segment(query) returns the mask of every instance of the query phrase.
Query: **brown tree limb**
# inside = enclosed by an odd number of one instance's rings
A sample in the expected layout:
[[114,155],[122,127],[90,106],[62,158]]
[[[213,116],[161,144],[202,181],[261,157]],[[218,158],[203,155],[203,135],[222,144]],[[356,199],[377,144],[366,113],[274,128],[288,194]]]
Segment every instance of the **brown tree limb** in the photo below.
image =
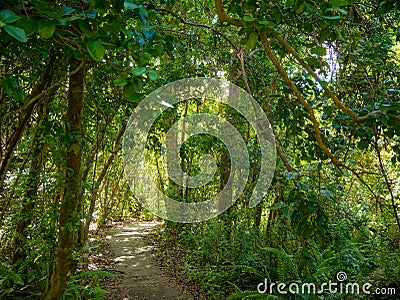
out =
[[[340,162],[339,161],[324,144],[322,138],[318,122],[315,116],[313,109],[303,97],[298,89],[290,79],[278,61],[275,57],[270,48],[268,39],[265,35],[259,34],[260,37],[265,50],[268,57],[277,69],[279,73],[291,89],[295,94],[299,102],[302,104],[309,114],[314,130],[317,142],[319,146],[323,151],[331,160],[335,165],[339,166]],[[218,16],[221,22],[226,22],[232,25],[239,27],[243,27],[243,23],[241,21],[231,18],[225,11],[221,0],[215,0],[215,3]]]
[[313,126],[316,140],[318,145],[321,149],[330,159],[338,167],[340,164],[339,160],[337,159],[323,142],[318,122],[315,115],[313,107],[305,100],[298,89],[292,81],[288,76],[286,72],[282,67],[275,57],[270,48],[269,41],[265,35],[260,34],[261,40],[265,50],[268,57],[277,69],[280,74],[286,83],[294,93],[299,102],[302,104],[308,113]]
[[391,204],[396,222],[399,229],[400,231],[400,221],[398,212],[397,207],[395,201],[395,197],[393,191],[392,186],[389,179],[382,160],[380,151],[378,145],[378,136],[375,130],[375,142],[374,144],[378,159],[381,172],[383,177],[384,177],[385,183],[390,195],[391,199]]
[[210,26],[193,22],[188,21],[182,17],[175,13],[171,11],[166,9],[162,9],[158,8],[157,11],[161,12],[165,12],[181,21],[183,24],[195,27],[198,27],[208,29],[217,34],[223,37],[235,50],[239,51],[239,48],[233,43],[231,39],[227,37],[224,33]]
[[[267,25],[265,27],[282,46],[291,54],[302,67],[304,67],[311,76],[320,83],[321,86],[327,94],[333,101],[336,106],[344,112],[351,117],[357,122],[361,122],[367,119],[376,112],[370,112],[363,116],[359,116],[341,102],[337,97],[327,86],[312,69],[298,54],[278,33],[278,32],[271,27]],[[216,10],[221,23],[227,22],[228,24],[233,25],[239,27],[243,27],[243,23],[239,20],[233,18],[228,15],[225,11],[223,5],[222,0],[215,0]],[[395,116],[395,119],[400,118],[400,116]]]
[[215,4],[218,16],[221,23],[227,22],[228,24],[233,25],[239,27],[243,27],[243,23],[239,20],[233,18],[228,15],[225,11],[223,5],[222,0],[215,0]]
[[[245,68],[245,63],[244,54],[242,50],[237,54],[241,64],[242,75],[245,87],[247,91],[251,96],[253,94],[252,93],[249,85]],[[286,168],[289,172],[293,172],[294,170],[291,166],[288,159],[287,159],[286,155],[277,142],[276,141],[275,146],[278,154]],[[275,88],[271,86],[270,95],[273,95],[274,89]]]
[[327,94],[333,101],[337,107],[354,119],[358,122],[364,120],[369,117],[358,117],[350,108],[346,107],[318,76],[312,69],[298,54],[275,30],[268,26],[264,27],[272,33],[273,37],[293,56],[300,65],[304,67],[307,71],[321,86]]
[[14,111],[9,113],[2,116],[4,119],[8,118],[20,112],[28,109],[32,104],[36,104],[37,100],[38,100],[52,89],[58,86],[63,82],[72,76],[79,72],[84,65],[84,61],[82,61],[76,68],[51,85],[40,93],[30,99],[25,105]]
[[[373,196],[377,199],[376,195],[372,189],[362,178],[356,171],[342,163],[335,157],[327,146],[323,142],[318,122],[315,116],[313,107],[302,97],[301,93],[282,67],[278,60],[275,57],[270,48],[269,42],[266,36],[258,32],[267,55],[278,71],[286,83],[294,93],[299,102],[301,103],[309,114],[314,130],[317,143],[321,149],[337,167],[343,167],[355,175],[364,186],[366,186]],[[215,0],[216,8],[221,23],[227,22],[228,24],[243,28],[243,24],[241,21],[231,18],[225,11],[221,0]],[[351,110],[342,104],[332,92],[325,86],[322,83],[323,88],[328,90],[327,94],[332,98],[337,106],[351,116],[358,122],[368,119],[375,111],[361,117],[359,117]],[[317,81],[322,82],[319,78],[312,70],[285,41],[280,37],[278,33],[269,26],[265,26],[270,32],[275,33],[274,37],[294,56],[303,67],[307,66],[310,71],[315,74]],[[395,119],[400,119],[400,116],[394,116]]]
[[[49,59],[46,70],[43,75],[42,80],[40,84],[36,86],[32,93],[33,98],[23,108],[23,114],[20,115],[18,123],[15,130],[9,139],[6,144],[6,149],[3,157],[0,163],[0,195],[3,191],[3,187],[6,175],[15,150],[22,137],[24,131],[26,126],[32,115],[36,106],[45,94],[42,90],[48,91],[54,84],[50,85],[53,74],[53,70],[55,59],[55,54],[52,54]],[[0,116],[0,120],[6,116]],[[45,101],[48,98],[44,98]]]
[[97,179],[93,188],[89,207],[88,214],[87,222],[84,228],[83,235],[81,243],[86,243],[87,240],[90,223],[92,219],[92,215],[94,211],[98,193],[102,182],[105,177],[110,166],[117,154],[120,148],[121,142],[122,137],[126,129],[127,124],[123,123],[120,129],[114,143],[114,147],[112,152],[105,163]]

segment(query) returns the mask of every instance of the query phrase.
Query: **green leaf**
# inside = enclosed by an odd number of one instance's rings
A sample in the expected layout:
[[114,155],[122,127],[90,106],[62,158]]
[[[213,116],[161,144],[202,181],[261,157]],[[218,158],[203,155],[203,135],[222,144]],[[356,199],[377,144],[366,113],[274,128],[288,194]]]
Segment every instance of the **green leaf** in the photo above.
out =
[[25,95],[22,90],[16,78],[10,75],[7,75],[3,81],[2,84],[2,86],[4,90],[7,94],[12,95],[14,96],[16,100],[23,100],[25,97]]
[[259,21],[257,22],[261,25],[265,25],[269,26],[273,28],[276,28],[276,24],[272,22],[265,20],[261,20],[263,21]]
[[285,206],[283,210],[284,216],[285,218],[289,219],[291,217],[292,211],[290,207],[289,206]]
[[113,83],[116,86],[124,86],[128,83],[126,79],[124,78],[118,78],[114,80]]
[[140,93],[132,93],[128,98],[129,100],[133,102],[137,102],[142,99],[145,95],[146,94]]
[[69,22],[65,19],[57,19],[56,22],[57,25],[66,26],[68,23]]
[[25,31],[26,36],[30,36],[36,31],[37,27],[36,21],[32,18],[21,18],[21,19],[17,21],[15,25],[16,25],[21,28]]
[[321,194],[328,198],[329,198],[333,195],[332,194],[329,190],[323,190],[322,189]]
[[255,18],[251,16],[244,16],[243,19],[243,21],[247,22],[251,22],[255,20]]
[[68,15],[74,13],[76,10],[67,6],[68,5],[63,4],[61,12],[62,12],[62,15]]
[[295,172],[288,172],[285,174],[285,178],[288,180],[292,180],[297,178],[299,174]]
[[145,30],[149,31],[150,30],[157,28],[157,26],[153,25],[147,25],[139,24],[137,27],[138,29]]
[[93,10],[85,12],[86,17],[89,19],[95,19],[97,16],[97,12],[96,10]]
[[11,36],[21,42],[27,42],[27,38],[24,30],[18,27],[10,25],[6,25],[4,28],[5,31]]
[[53,24],[49,24],[43,25],[43,22],[39,28],[38,27],[38,32],[41,37],[45,39],[47,39],[51,38],[55,31],[55,25]]
[[256,33],[252,32],[249,36],[246,43],[246,47],[249,49],[251,49],[255,47],[257,43],[258,39],[258,35]]
[[310,57],[305,58],[305,60],[311,68],[315,70],[319,68],[321,68],[322,65],[320,61],[316,58],[312,56]]
[[91,39],[95,37],[96,35],[92,32],[92,28],[89,26],[87,22],[80,20],[78,21],[77,21],[79,28],[84,34],[87,39]]
[[99,42],[94,40],[90,40],[86,42],[87,49],[91,57],[96,61],[101,61],[104,57],[105,53],[105,49],[103,45]]
[[282,202],[278,202],[280,203],[274,203],[274,204],[271,208],[271,210],[276,210],[281,208],[285,206],[286,205]]
[[324,47],[320,46],[315,46],[311,51],[312,54],[315,54],[319,56],[325,56],[326,54],[326,49]]
[[148,78],[151,80],[156,80],[160,78],[160,76],[156,70],[148,70],[147,73]]
[[296,183],[300,190],[303,191],[307,191],[309,189],[309,185],[306,183],[299,181]]
[[146,71],[146,67],[133,67],[131,70],[132,75],[136,76],[140,76],[144,74]]
[[126,84],[123,89],[123,95],[127,98],[129,99],[135,92],[135,88],[134,88],[132,83],[128,83],[130,84]]
[[143,83],[141,79],[136,77],[131,79],[133,80],[124,86],[123,93],[124,96],[132,101],[134,101],[143,95],[137,95],[143,88]]
[[74,14],[66,18],[66,20],[71,21],[79,20],[83,20],[85,19],[85,15],[81,14]]
[[20,285],[23,285],[24,283],[21,277],[21,275],[9,269],[4,267],[0,267],[0,278],[4,278]]
[[245,291],[243,292],[242,292],[231,295],[227,298],[226,298],[227,300],[242,299],[278,299],[278,297],[274,295],[266,294],[259,293],[255,291]]
[[0,21],[6,23],[12,23],[20,19],[21,17],[17,15],[12,11],[8,9],[5,9],[0,11]]
[[148,18],[148,12],[146,8],[142,5],[140,5],[139,8],[139,16],[142,22],[144,23],[147,21],[144,19]]
[[307,249],[306,248],[302,248],[300,251],[302,255],[304,255],[306,257],[311,258],[312,256],[311,252]]
[[329,3],[333,6],[331,7],[337,8],[339,7],[348,5],[347,1],[345,0],[330,0]]
[[133,10],[139,8],[139,6],[134,3],[133,3],[130,1],[125,1],[124,4],[124,10]]
[[329,20],[336,20],[340,19],[340,16],[337,15],[333,16],[329,16],[323,15],[322,18]]
[[143,82],[141,78],[135,77],[132,80],[132,84],[134,91],[134,92],[138,93],[139,92],[143,89]]
[[72,222],[71,224],[71,222],[67,222],[66,225],[66,227],[69,232],[73,232]]
[[328,267],[322,267],[313,274],[313,277],[316,277],[323,274],[329,274],[330,270],[330,268]]
[[57,11],[52,8],[54,7],[51,7],[50,3],[46,1],[36,0],[35,0],[28,1],[33,4],[35,9],[39,14],[39,15],[44,16],[50,19],[57,19],[61,17],[61,11]]
[[325,10],[328,12],[332,11],[334,12],[338,12],[344,15],[348,14],[347,13],[347,11],[343,9],[339,8],[329,8]]
[[180,44],[176,44],[176,48],[182,53],[185,53],[186,52],[186,48]]

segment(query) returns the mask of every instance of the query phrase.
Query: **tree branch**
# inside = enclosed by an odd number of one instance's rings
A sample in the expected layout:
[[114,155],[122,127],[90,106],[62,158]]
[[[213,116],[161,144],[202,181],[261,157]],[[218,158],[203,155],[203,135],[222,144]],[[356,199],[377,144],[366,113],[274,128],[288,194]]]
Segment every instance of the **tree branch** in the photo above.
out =
[[39,99],[52,89],[56,87],[70,77],[76,74],[84,65],[84,61],[82,61],[79,66],[69,73],[57,81],[37,95],[30,99],[29,102],[15,111],[9,113],[4,115],[2,118],[7,118],[13,115],[25,110],[32,104],[33,104]]
[[192,26],[197,27],[208,29],[217,34],[223,37],[235,50],[239,51],[239,48],[233,43],[231,39],[230,39],[223,33],[210,26],[203,24],[192,22],[186,20],[182,17],[175,13],[166,9],[162,9],[156,8],[156,11],[168,13],[170,15],[178,19],[184,24]]
[[[252,94],[248,81],[245,68],[245,63],[244,54],[242,50],[237,54],[241,64],[242,75],[245,87],[247,91],[251,96]],[[289,172],[293,172],[294,170],[291,166],[284,152],[281,148],[279,143],[276,140],[275,145],[278,154],[286,168]],[[272,87],[271,88],[270,94],[273,94],[274,91]]]
[[378,159],[381,172],[383,176],[388,190],[391,198],[391,204],[396,222],[397,225],[400,231],[400,221],[397,208],[395,201],[395,197],[393,192],[391,183],[389,179],[382,160],[380,151],[378,145],[378,136],[375,130],[375,142],[374,144]]
[[286,83],[295,94],[298,100],[304,107],[309,114],[314,130],[317,143],[323,152],[330,158],[333,163],[337,166],[342,165],[339,161],[331,152],[323,142],[318,122],[314,113],[313,107],[305,100],[298,89],[289,77],[285,71],[279,63],[272,52],[270,48],[269,41],[265,35],[259,34],[263,45],[265,50],[268,57],[277,69],[280,74]]
[[300,65],[304,67],[309,74],[318,82],[327,94],[333,101],[337,107],[354,119],[357,123],[365,120],[369,118],[373,114],[377,112],[371,112],[365,115],[360,117],[355,114],[351,109],[344,105],[319,77],[312,69],[298,54],[274,29],[268,26],[264,27],[270,32],[271,32],[274,37],[296,60]]
[[223,5],[222,0],[215,0],[215,3],[218,16],[221,23],[227,22],[228,24],[233,25],[239,27],[243,27],[243,23],[239,20],[231,18],[225,11]]

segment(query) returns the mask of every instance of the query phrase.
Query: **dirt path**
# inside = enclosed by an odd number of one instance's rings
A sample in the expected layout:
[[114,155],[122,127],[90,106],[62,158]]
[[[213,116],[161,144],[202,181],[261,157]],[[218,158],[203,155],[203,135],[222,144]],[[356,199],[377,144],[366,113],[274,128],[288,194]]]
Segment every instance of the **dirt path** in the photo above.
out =
[[147,223],[137,223],[120,225],[114,229],[109,234],[110,249],[115,256],[116,268],[121,274],[122,279],[118,290],[123,291],[124,295],[120,295],[120,299],[128,300],[129,299],[152,300],[169,299],[167,300],[184,299],[193,299],[193,297],[182,293],[177,285],[172,280],[165,276],[161,270],[157,267],[152,259],[151,254],[152,247],[146,243],[145,235],[149,234],[157,224],[145,222]]

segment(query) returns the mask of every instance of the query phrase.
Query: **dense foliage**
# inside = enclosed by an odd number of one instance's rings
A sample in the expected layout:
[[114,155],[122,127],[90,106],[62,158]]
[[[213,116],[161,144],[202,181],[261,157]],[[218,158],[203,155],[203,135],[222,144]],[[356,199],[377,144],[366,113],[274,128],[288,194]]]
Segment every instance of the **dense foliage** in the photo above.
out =
[[[214,136],[201,135],[188,139],[180,150],[181,166],[188,175],[200,173],[199,158],[208,152],[216,159],[218,170],[210,183],[201,189],[183,188],[170,179],[160,159],[161,146],[167,132],[178,120],[197,113],[213,113],[224,117],[241,133],[249,150],[251,170],[245,191],[233,205],[216,219],[196,224],[180,224],[166,222],[160,243],[166,247],[158,255],[171,264],[177,264],[176,273],[188,283],[200,285],[211,299],[278,298],[283,296],[258,294],[257,287],[260,282],[313,282],[319,284],[336,279],[337,272],[346,272],[349,282],[370,283],[376,288],[396,289],[400,293],[400,15],[398,1],[310,0],[149,1],[93,0],[77,1],[3,0],[0,6],[0,254],[0,297],[59,299],[71,297],[100,298],[106,293],[92,282],[91,288],[84,288],[82,278],[111,275],[106,272],[87,272],[89,223],[96,223],[100,228],[112,220],[125,217],[150,218],[151,214],[142,207],[123,178],[121,143],[129,116],[140,101],[157,88],[179,79],[194,77],[222,78],[241,87],[254,97],[266,113],[275,133],[278,154],[275,176],[266,197],[254,208],[249,207],[249,198],[259,173],[259,145],[245,118],[227,106],[197,99],[188,100],[168,110],[153,126],[147,142],[147,158],[154,168],[159,189],[178,201],[199,202],[212,197],[223,189],[229,175],[229,152]],[[301,293],[295,299],[345,299],[345,295],[325,293],[317,295]],[[395,299],[393,295],[358,295],[362,299]]]

